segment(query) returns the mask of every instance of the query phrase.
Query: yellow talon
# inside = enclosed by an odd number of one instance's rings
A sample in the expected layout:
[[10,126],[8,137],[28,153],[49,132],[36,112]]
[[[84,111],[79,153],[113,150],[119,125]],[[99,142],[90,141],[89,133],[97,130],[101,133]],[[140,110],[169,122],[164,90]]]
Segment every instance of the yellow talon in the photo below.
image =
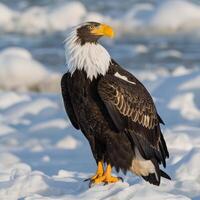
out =
[[123,179],[119,177],[113,177],[111,174],[112,168],[110,164],[108,164],[106,170],[103,174],[103,175],[95,177],[92,179],[91,178],[90,186],[93,184],[98,184],[102,183],[106,184],[113,183],[120,181],[120,180],[123,181]]
[[91,180],[89,181],[92,182],[96,179],[103,176],[104,172],[103,163],[104,162],[100,161],[98,163],[96,174],[90,178],[86,179],[85,181]]
[[91,177],[91,180],[94,180],[98,178],[99,177],[103,176],[104,171],[103,167],[103,163],[104,162],[100,161],[99,160],[97,170],[95,175]]

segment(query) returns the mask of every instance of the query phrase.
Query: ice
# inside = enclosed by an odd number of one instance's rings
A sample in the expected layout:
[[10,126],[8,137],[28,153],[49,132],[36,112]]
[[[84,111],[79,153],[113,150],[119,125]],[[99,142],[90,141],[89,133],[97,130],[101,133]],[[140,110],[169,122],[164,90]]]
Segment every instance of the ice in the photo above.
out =
[[2,27],[2,31],[11,32],[15,32],[33,35],[43,33],[61,31],[65,30],[68,28],[77,24],[81,23],[82,19],[86,14],[86,10],[83,4],[79,2],[72,2],[59,5],[46,7],[42,7],[36,6],[25,9],[23,12],[19,11],[15,11],[9,8],[3,4],[0,4],[0,10],[2,14],[3,18],[0,19],[0,27]]
[[193,78],[185,83],[183,83],[180,87],[181,90],[186,90],[195,89],[199,89],[200,87],[200,76],[196,76],[198,77]]
[[[183,158],[178,164],[179,166],[177,170],[176,175],[177,179],[184,181],[185,180],[193,180],[198,182],[200,175],[200,171],[199,169],[195,167],[197,162],[198,164],[200,161],[200,149],[198,148],[194,148],[186,154]],[[200,186],[200,181],[199,184]]]
[[85,15],[87,13],[86,9],[82,3],[78,2],[70,2],[72,3],[67,3],[63,5],[61,5],[55,9],[49,11],[49,25],[52,31],[63,31],[70,27],[75,25],[81,23],[82,19]]
[[156,9],[154,13],[150,19],[151,26],[166,32],[175,32],[183,29],[186,31],[190,30],[194,28],[199,28],[199,24],[198,22],[200,19],[200,7],[188,1],[182,0],[174,0],[172,1],[163,1],[163,3],[159,6]]
[[76,149],[79,144],[80,146],[80,144],[76,139],[71,136],[66,136],[68,137],[62,138],[59,142],[58,140],[57,146],[58,148],[65,149]]
[[22,32],[22,31],[27,34],[36,34],[40,32],[45,32],[48,28],[49,20],[48,22],[47,14],[43,8],[39,7],[32,7],[28,9],[20,15],[18,17],[18,23],[16,29],[17,27],[18,32]]
[[183,66],[177,66],[172,73],[173,76],[181,76],[191,73],[192,70],[187,68]]
[[[184,0],[174,0],[172,1],[162,1],[155,7],[151,6],[153,5],[144,4],[136,6],[128,11],[128,14],[126,14],[123,23],[130,22],[132,23],[127,23],[129,27],[128,31],[137,34],[157,34],[155,35],[162,34],[167,35],[181,32],[186,33],[193,31],[199,32],[200,24],[199,25],[200,15],[200,6],[191,2]],[[122,29],[125,30],[127,29]]]
[[158,53],[157,55],[156,53],[156,58],[158,59],[162,59],[171,58],[169,57],[174,58],[181,58],[182,56],[181,52],[180,52],[176,50],[166,50],[168,51],[163,51]]
[[[158,78],[158,77],[162,77],[164,78],[168,76],[169,75],[169,71],[164,68],[160,67],[155,70],[156,71],[150,70],[134,70],[131,72],[137,76],[139,80],[144,81],[159,81]],[[161,81],[163,80],[161,79],[160,79]]]
[[[85,14],[86,12],[85,8],[81,3],[77,2],[70,2],[72,3],[67,3],[60,5],[56,6],[56,8],[30,7],[32,8],[28,9],[18,17],[18,23],[17,27],[19,32],[24,32],[27,34],[35,34],[45,32],[63,31],[72,26],[74,26],[74,24],[78,24],[82,21],[80,21]],[[73,14],[76,13],[76,15]]]
[[134,52],[139,54],[143,54],[148,52],[149,50],[147,46],[140,44],[138,46],[137,44],[134,48]]
[[12,106],[13,105],[17,105],[15,104],[22,102],[31,100],[30,99],[30,97],[28,95],[24,94],[25,95],[20,95],[14,92],[7,92],[6,94],[2,93],[0,93],[0,109],[4,109]]
[[12,128],[8,126],[4,125],[3,126],[0,122],[0,125],[1,129],[0,136],[10,134],[11,133],[16,131]]
[[[53,91],[60,90],[55,85],[60,82],[60,75],[57,73],[52,73],[48,70],[40,63],[33,58],[29,51],[23,48],[17,47],[12,47],[4,49],[0,53],[0,89],[24,91],[30,90],[41,91]],[[13,81],[8,81],[8,80],[12,80]]]
[[33,127],[31,127],[31,131],[38,131],[44,129],[52,128],[56,127],[57,128],[64,129],[68,127],[70,123],[69,124],[65,122],[67,121],[63,119],[54,119],[52,120],[47,121],[49,122],[44,122],[36,125]]
[[[1,158],[1,162],[2,161],[0,165],[1,166],[1,170],[5,170],[5,171],[9,170],[12,171],[12,169],[13,165],[19,163],[20,161],[20,159],[16,156],[10,153],[6,152],[1,152],[0,154]],[[3,168],[5,169],[2,169]]]
[[0,20],[0,25],[1,31],[4,30],[4,31],[8,31],[12,30],[13,25],[13,21],[15,17],[16,14],[15,11],[14,11],[10,9],[6,6],[4,4],[0,3],[0,11],[1,15]]
[[181,115],[185,118],[191,120],[199,120],[200,118],[200,111],[196,105],[195,106],[194,98],[194,94],[192,93],[184,93],[186,94],[178,95],[173,98],[169,104],[169,108],[172,109],[179,110]]
[[8,110],[7,113],[10,113],[9,118],[11,119],[15,119],[20,118],[26,115],[36,115],[40,113],[42,111],[49,108],[53,108],[55,109],[57,108],[57,104],[56,104],[47,98],[42,98],[32,102],[28,102],[23,105],[17,106],[19,107],[14,107]]

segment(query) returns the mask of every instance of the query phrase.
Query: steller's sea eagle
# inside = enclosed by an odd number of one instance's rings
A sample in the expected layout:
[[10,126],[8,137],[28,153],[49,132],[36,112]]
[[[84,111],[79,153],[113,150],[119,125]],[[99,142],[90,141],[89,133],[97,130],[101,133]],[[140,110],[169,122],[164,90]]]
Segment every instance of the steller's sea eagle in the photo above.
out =
[[130,171],[152,184],[159,185],[161,177],[171,179],[168,175],[158,167],[161,163],[166,168],[166,163],[165,159],[169,157],[169,155],[165,141],[160,128],[160,123],[164,124],[161,118],[158,114],[152,98],[147,90],[140,81],[130,73],[124,69],[112,58],[104,47],[98,43],[98,39],[103,36],[114,37],[114,32],[110,26],[94,22],[87,22],[77,27],[76,26],[66,39],[66,59],[68,67],[68,71],[63,76],[61,82],[62,94],[66,111],[73,125],[76,129],[80,129],[89,142],[92,152],[97,164],[97,170],[95,175],[88,179],[90,184],[109,183],[113,183],[118,181],[122,178],[112,176],[111,171],[114,166],[117,172],[121,169],[124,173]]

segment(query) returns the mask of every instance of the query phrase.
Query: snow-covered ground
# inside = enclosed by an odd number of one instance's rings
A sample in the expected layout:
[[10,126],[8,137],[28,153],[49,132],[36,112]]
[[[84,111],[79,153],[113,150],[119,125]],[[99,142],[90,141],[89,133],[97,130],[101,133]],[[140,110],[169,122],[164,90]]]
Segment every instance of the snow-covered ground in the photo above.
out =
[[64,111],[61,95],[57,94],[32,93],[28,92],[21,93],[0,91],[0,155],[1,159],[0,166],[0,200],[15,200],[19,199],[28,200],[75,200],[79,199],[92,200],[102,199],[113,200],[128,200],[132,199],[137,200],[143,199],[150,200],[187,200],[191,199],[196,200],[200,200],[200,125],[200,70],[188,71],[182,67],[174,71],[172,75],[162,73],[156,75],[150,72],[136,73],[142,79],[153,95],[159,112],[167,125],[162,128],[169,148],[170,158],[167,162],[167,167],[166,172],[172,177],[172,181],[163,179],[160,187],[150,185],[139,178],[129,173],[124,178],[125,182],[107,185],[105,186],[101,185],[95,186],[89,189],[87,182],[83,182],[84,179],[89,177],[95,172],[96,167],[87,142],[83,135],[72,127]]

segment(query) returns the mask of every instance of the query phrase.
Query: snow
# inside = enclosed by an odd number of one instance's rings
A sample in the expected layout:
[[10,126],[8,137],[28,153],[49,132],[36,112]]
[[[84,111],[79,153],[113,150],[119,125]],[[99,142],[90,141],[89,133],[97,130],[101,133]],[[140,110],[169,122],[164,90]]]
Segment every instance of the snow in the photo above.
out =
[[134,48],[134,52],[138,54],[143,54],[148,52],[149,51],[147,46],[140,44],[138,46],[137,44]]
[[[86,13],[86,10],[83,4],[78,2],[72,2],[54,6],[44,7],[36,6],[28,8],[23,11],[15,11],[0,3],[0,9],[1,13],[4,13],[3,18],[0,19],[0,27],[2,27],[1,31],[8,32],[17,32],[32,35],[47,32],[51,32],[62,31],[67,29],[75,24],[79,24]],[[75,11],[76,15],[73,15]]]
[[200,18],[200,6],[190,1],[184,0],[174,0],[172,1],[161,1],[154,6],[152,3],[137,3],[134,7],[130,6],[123,14],[113,17],[109,16],[109,13],[104,14],[88,10],[83,3],[74,1],[75,2],[65,2],[47,6],[36,6],[24,9],[23,12],[12,9],[1,3],[0,4],[0,13],[2,13],[0,21],[1,32],[16,32],[31,35],[36,34],[57,32],[60,31],[64,31],[75,24],[78,24],[87,21],[93,21],[106,22],[112,25],[117,31],[119,36],[125,33],[138,34],[172,34],[181,32],[186,33],[195,31],[199,34],[200,26],[199,22]]
[[[54,30],[59,31],[63,31],[67,29],[69,27],[74,26],[74,24],[78,24],[80,23],[82,18],[86,13],[87,12],[85,7],[79,2],[74,2],[70,3],[67,3],[58,7],[57,9],[53,9],[53,12],[49,11],[50,16],[49,19],[50,27]],[[74,14],[75,13],[77,14]]]
[[189,120],[196,120],[200,119],[200,111],[196,105],[195,106],[194,99],[194,94],[192,93],[184,93],[186,94],[178,95],[169,103],[169,108],[176,110],[177,109],[179,110],[181,115],[185,118]]
[[8,92],[5,94],[0,94],[0,109],[4,108],[3,109],[13,106],[11,105],[16,105],[17,103],[22,101],[26,101],[30,100],[29,96],[25,94],[24,95],[20,95],[14,92]]
[[[175,75],[171,75],[162,70],[155,73],[153,78],[145,79],[143,75],[151,77],[152,73],[150,71],[136,72],[136,75],[140,74],[145,80],[145,84],[150,90],[156,101],[158,111],[167,125],[162,127],[166,141],[168,145],[170,154],[170,158],[167,162],[166,172],[172,177],[171,181],[163,179],[159,187],[151,185],[130,173],[125,176],[120,173],[119,175],[124,177],[124,183],[121,182],[104,186],[100,184],[89,189],[87,182],[82,181],[90,176],[96,171],[96,165],[93,158],[87,141],[81,133],[73,128],[68,119],[65,113],[62,99],[60,94],[51,94],[37,93],[0,91],[0,155],[1,159],[0,168],[0,199],[4,199],[15,200],[19,199],[30,200],[70,200],[85,199],[89,200],[98,199],[104,199],[108,200],[115,199],[137,200],[141,199],[156,200],[195,200],[200,199],[200,171],[199,167],[200,157],[200,133],[199,121],[200,117],[199,86],[198,80],[200,75],[200,71],[196,70],[191,70],[186,73]],[[31,58],[27,52],[20,52],[23,57]]]
[[156,54],[156,58],[158,59],[162,59],[171,58],[169,57],[174,58],[181,58],[182,56],[181,52],[180,52],[176,50],[166,50],[168,51],[163,51]]
[[71,136],[68,136],[62,139],[63,140],[58,141],[57,146],[58,148],[65,149],[73,149],[77,148],[78,144],[79,145],[81,144]]
[[195,89],[199,89],[200,87],[200,76],[195,77],[194,79],[192,79],[186,83],[183,83],[180,87],[181,90],[186,90]]
[[0,11],[1,15],[0,22],[0,28],[4,30],[5,31],[10,31],[12,29],[14,17],[15,17],[15,11],[14,11],[10,9],[6,6],[4,4],[0,3]]
[[[173,70],[172,75],[175,76],[180,76],[185,75],[191,73],[191,69],[186,68],[183,66],[178,66]],[[190,84],[188,82],[187,81],[186,85]]]
[[[56,73],[52,73],[48,70],[40,63],[33,58],[29,51],[23,48],[17,47],[10,47],[5,49],[0,52],[0,89],[24,91],[28,90],[49,91],[55,91],[59,89],[53,85],[57,85],[60,81],[60,75]],[[8,79],[13,81],[7,81]]]
[[[172,34],[178,32],[178,33],[182,32],[187,33],[195,30],[195,31],[199,32],[200,24],[199,26],[200,14],[200,6],[190,1],[184,0],[174,0],[172,1],[161,1],[158,6],[154,7],[150,4],[144,4],[143,6],[140,4],[132,9],[129,10],[127,14],[125,14],[124,23],[129,25],[129,33],[134,27],[135,33],[146,34],[145,30],[149,34]],[[125,23],[129,21],[131,23]]]
[[175,0],[173,1],[166,1],[158,7],[150,20],[151,20],[151,25],[167,31],[176,31],[179,29],[191,29],[196,27],[200,27],[198,22],[200,19],[200,7],[188,1],[182,0]]

